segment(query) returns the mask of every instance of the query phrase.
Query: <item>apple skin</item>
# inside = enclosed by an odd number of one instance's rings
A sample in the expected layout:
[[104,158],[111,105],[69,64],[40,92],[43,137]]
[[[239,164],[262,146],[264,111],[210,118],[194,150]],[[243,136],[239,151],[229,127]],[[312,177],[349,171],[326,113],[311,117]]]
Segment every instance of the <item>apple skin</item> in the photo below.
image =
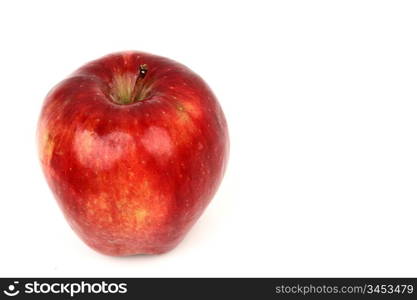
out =
[[[40,161],[47,181],[70,226],[88,246],[106,255],[119,256],[164,253],[174,248],[184,237],[203,212],[213,197],[223,177],[228,157],[229,143],[227,124],[221,108],[215,96],[208,86],[199,76],[183,65],[169,59],[142,52],[128,51],[108,55],[83,66],[53,88],[45,99],[39,120],[37,133]],[[139,80],[140,99],[129,103],[122,103],[127,99],[132,98],[141,65],[147,65],[147,75]]]

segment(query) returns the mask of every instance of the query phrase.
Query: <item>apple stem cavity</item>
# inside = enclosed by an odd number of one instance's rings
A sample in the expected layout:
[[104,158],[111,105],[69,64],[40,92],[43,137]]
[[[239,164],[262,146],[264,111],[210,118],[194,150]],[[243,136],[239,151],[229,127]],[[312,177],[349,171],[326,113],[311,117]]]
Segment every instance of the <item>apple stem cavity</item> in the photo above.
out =
[[148,95],[150,86],[145,86],[145,82],[146,76],[148,72],[148,66],[145,64],[141,64],[134,78],[133,77],[134,82],[132,86],[132,78],[131,74],[119,76],[115,76],[112,86],[111,99],[114,103],[121,105],[127,105],[136,102],[144,100]]

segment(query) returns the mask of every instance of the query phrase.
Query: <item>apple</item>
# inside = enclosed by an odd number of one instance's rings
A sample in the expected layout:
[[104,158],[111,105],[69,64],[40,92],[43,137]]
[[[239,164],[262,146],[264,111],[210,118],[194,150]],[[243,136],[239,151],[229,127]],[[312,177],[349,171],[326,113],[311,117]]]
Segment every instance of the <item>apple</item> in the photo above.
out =
[[203,212],[213,197],[223,177],[228,157],[229,142],[227,124],[221,108],[215,96],[206,83],[190,69],[170,59],[142,52],[129,51],[111,54],[86,64],[57,85],[46,96],[38,123],[37,137],[41,165],[47,181],[70,226],[88,246],[103,254],[115,256],[164,253],[174,248],[184,237]]

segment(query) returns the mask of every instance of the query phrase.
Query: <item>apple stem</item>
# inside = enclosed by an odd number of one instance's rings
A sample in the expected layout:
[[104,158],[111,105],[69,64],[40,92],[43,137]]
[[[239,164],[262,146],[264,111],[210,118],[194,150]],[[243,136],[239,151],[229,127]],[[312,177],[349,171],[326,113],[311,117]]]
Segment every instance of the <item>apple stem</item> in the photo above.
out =
[[148,66],[145,64],[141,64],[139,67],[138,74],[136,78],[135,84],[131,95],[131,103],[132,103],[136,100],[139,95],[140,97],[140,93],[143,87],[143,83],[142,85],[141,82],[146,75],[148,70]]

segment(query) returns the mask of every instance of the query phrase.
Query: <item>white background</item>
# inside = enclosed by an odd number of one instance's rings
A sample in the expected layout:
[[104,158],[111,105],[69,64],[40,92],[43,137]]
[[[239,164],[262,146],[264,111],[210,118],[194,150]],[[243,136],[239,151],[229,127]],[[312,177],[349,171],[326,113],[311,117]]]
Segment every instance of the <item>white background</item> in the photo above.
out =
[[[2,1],[0,5],[0,80],[1,84],[0,123],[0,276],[386,276],[417,276],[417,23],[417,3],[413,1],[379,1],[187,1]],[[51,87],[84,63],[108,53],[128,49],[135,49],[166,56],[184,63],[202,76],[217,94],[229,122],[231,138],[230,167],[219,191],[204,215],[176,249],[164,255],[122,258],[106,257],[91,250],[70,230],[49,191],[38,164],[35,139],[36,122],[44,97]]]

